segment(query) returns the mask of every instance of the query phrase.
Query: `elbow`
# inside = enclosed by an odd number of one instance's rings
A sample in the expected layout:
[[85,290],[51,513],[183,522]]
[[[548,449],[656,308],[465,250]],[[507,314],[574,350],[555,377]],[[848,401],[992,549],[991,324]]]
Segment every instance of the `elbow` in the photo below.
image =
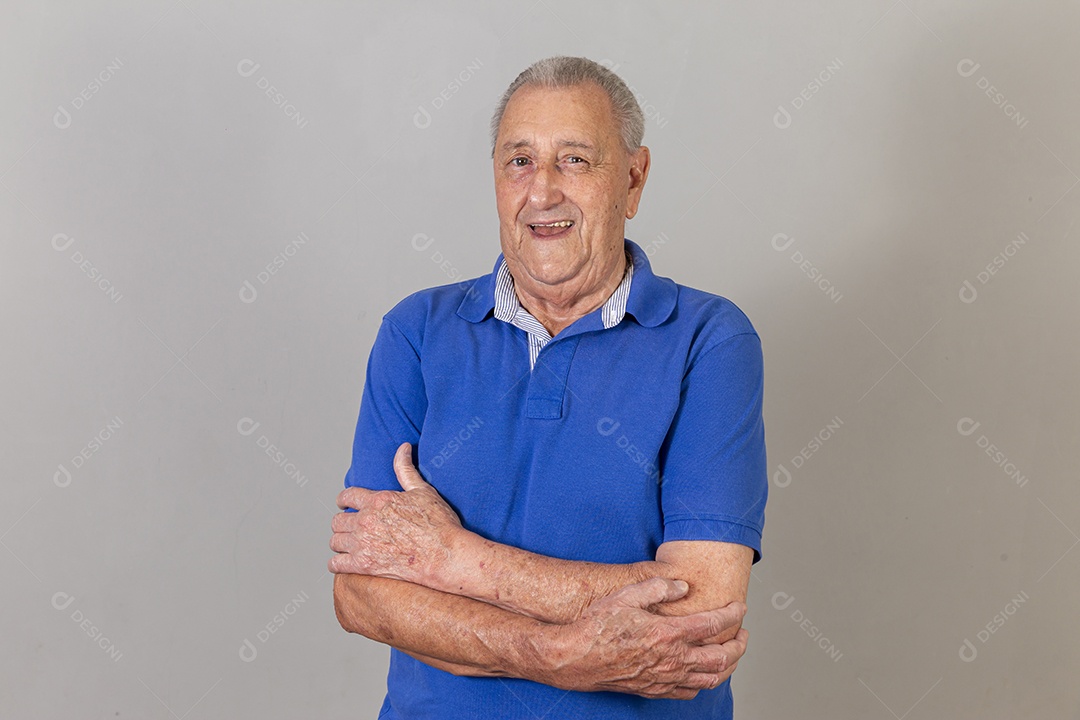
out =
[[340,626],[347,632],[357,634],[380,643],[394,645],[395,635],[392,624],[383,613],[378,584],[383,578],[356,574],[337,574],[334,578],[333,596],[335,613]]
[[350,585],[349,578],[358,576],[340,574],[334,575],[333,596],[334,608],[337,619],[341,627],[347,632],[359,634],[364,634],[363,629],[357,619],[359,613],[354,612],[357,602],[353,589]]

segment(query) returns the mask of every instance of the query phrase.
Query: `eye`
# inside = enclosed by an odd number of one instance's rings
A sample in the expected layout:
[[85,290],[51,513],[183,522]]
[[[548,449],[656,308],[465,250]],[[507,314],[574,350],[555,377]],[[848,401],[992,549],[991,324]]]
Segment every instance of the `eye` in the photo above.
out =
[[585,162],[585,160],[579,156],[568,156],[566,159],[567,163],[576,164]]
[[522,167],[526,166],[529,162],[529,158],[522,156],[516,156],[510,160],[510,165],[517,167]]

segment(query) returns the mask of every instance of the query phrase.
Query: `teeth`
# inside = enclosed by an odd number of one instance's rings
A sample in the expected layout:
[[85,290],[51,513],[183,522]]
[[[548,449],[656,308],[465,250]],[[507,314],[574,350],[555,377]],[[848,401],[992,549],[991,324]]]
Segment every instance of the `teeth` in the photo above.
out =
[[568,227],[572,225],[572,221],[560,221],[560,222],[545,224],[534,224],[533,227]]

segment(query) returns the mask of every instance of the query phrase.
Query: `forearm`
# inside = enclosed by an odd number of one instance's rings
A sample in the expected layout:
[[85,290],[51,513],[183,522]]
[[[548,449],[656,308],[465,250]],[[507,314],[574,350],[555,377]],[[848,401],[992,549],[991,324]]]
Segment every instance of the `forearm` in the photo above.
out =
[[450,561],[431,585],[442,591],[478,600],[549,623],[564,624],[575,622],[589,605],[623,587],[654,577],[680,579],[673,566],[665,562],[647,561],[625,564],[610,564],[564,560],[529,552],[515,547],[494,542],[468,532],[452,551]]
[[500,677],[505,676],[496,672],[469,665],[445,661],[417,652],[401,650],[406,654],[413,658],[433,667],[458,676],[479,677]]
[[[653,610],[661,615],[680,616],[724,606],[733,601],[745,602],[752,551],[744,547],[707,544],[715,553],[701,556],[686,552],[687,543],[666,543],[658,549],[656,560],[624,564],[610,564],[564,560],[532,553],[512,546],[496,543],[466,531],[453,546],[449,561],[439,575],[434,586],[443,591],[475,599],[550,623],[563,624],[574,622],[589,605],[625,586],[655,577],[685,580],[690,590],[678,601],[659,605]],[[723,642],[734,637],[739,628],[735,625],[713,640]]]
[[433,667],[458,675],[489,677],[519,677],[566,690],[583,691],[614,691],[658,698],[691,699],[702,689],[715,688],[729,676],[745,650],[745,637],[721,646],[706,640],[738,620],[746,608],[738,605],[680,618],[663,618],[644,609],[677,601],[686,592],[687,584],[655,579],[626,587],[589,608],[581,619],[570,625],[550,625],[468,598],[451,595],[399,580],[354,574],[336,574],[334,591],[335,609],[343,628],[389,644]]
[[556,627],[473,599],[445,593],[399,580],[351,574],[337,574],[334,583],[334,603],[339,622],[347,630],[395,647],[436,667],[461,675],[519,677],[553,685],[556,681],[546,662],[555,653]]

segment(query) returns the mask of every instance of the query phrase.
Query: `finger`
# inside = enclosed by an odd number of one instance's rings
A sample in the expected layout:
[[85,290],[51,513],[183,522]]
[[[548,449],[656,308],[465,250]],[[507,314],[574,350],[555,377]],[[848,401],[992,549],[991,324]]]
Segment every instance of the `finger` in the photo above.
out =
[[745,615],[746,607],[743,603],[736,601],[723,607],[672,619],[675,624],[682,629],[688,642],[696,642],[718,635],[727,629],[739,624]]
[[690,646],[685,656],[685,665],[693,672],[697,673],[718,674],[726,670],[730,663],[728,653],[719,645],[707,645],[705,646]]
[[328,562],[328,570],[332,573],[336,574],[353,572],[351,565],[351,556],[346,553],[334,555]]
[[344,512],[333,515],[331,525],[332,532],[341,533],[354,532],[358,527],[360,523],[360,516],[356,513],[349,513]]
[[343,490],[337,497],[337,506],[343,510],[347,508],[355,509],[359,509],[365,499],[374,492],[365,488],[357,487],[350,487]]
[[689,649],[686,658],[687,665],[692,671],[702,673],[720,673],[723,679],[731,675],[747,648],[748,632],[744,629],[740,629],[736,637],[720,645],[714,645],[694,646]]
[[690,672],[684,680],[680,681],[680,687],[694,690],[713,689],[721,684],[724,679],[721,674],[704,672]]
[[734,638],[722,644],[721,647],[727,655],[729,668],[739,661],[746,651],[748,643],[748,632],[745,628],[741,628]]
[[651,688],[647,691],[640,694],[644,697],[656,699],[676,699],[685,700],[694,699],[702,688],[670,685],[663,685]]
[[738,662],[736,661],[728,666],[718,677],[723,681],[729,679],[733,674],[737,668]]
[[337,553],[351,553],[355,546],[355,542],[353,536],[348,533],[334,533],[330,540],[330,549]]
[[622,588],[612,596],[616,601],[627,607],[644,608],[654,604],[676,600],[684,596],[688,590],[689,586],[685,581],[657,577]]
[[393,462],[394,470],[400,485],[406,491],[430,487],[412,463],[412,446],[408,443],[402,443],[397,449]]

